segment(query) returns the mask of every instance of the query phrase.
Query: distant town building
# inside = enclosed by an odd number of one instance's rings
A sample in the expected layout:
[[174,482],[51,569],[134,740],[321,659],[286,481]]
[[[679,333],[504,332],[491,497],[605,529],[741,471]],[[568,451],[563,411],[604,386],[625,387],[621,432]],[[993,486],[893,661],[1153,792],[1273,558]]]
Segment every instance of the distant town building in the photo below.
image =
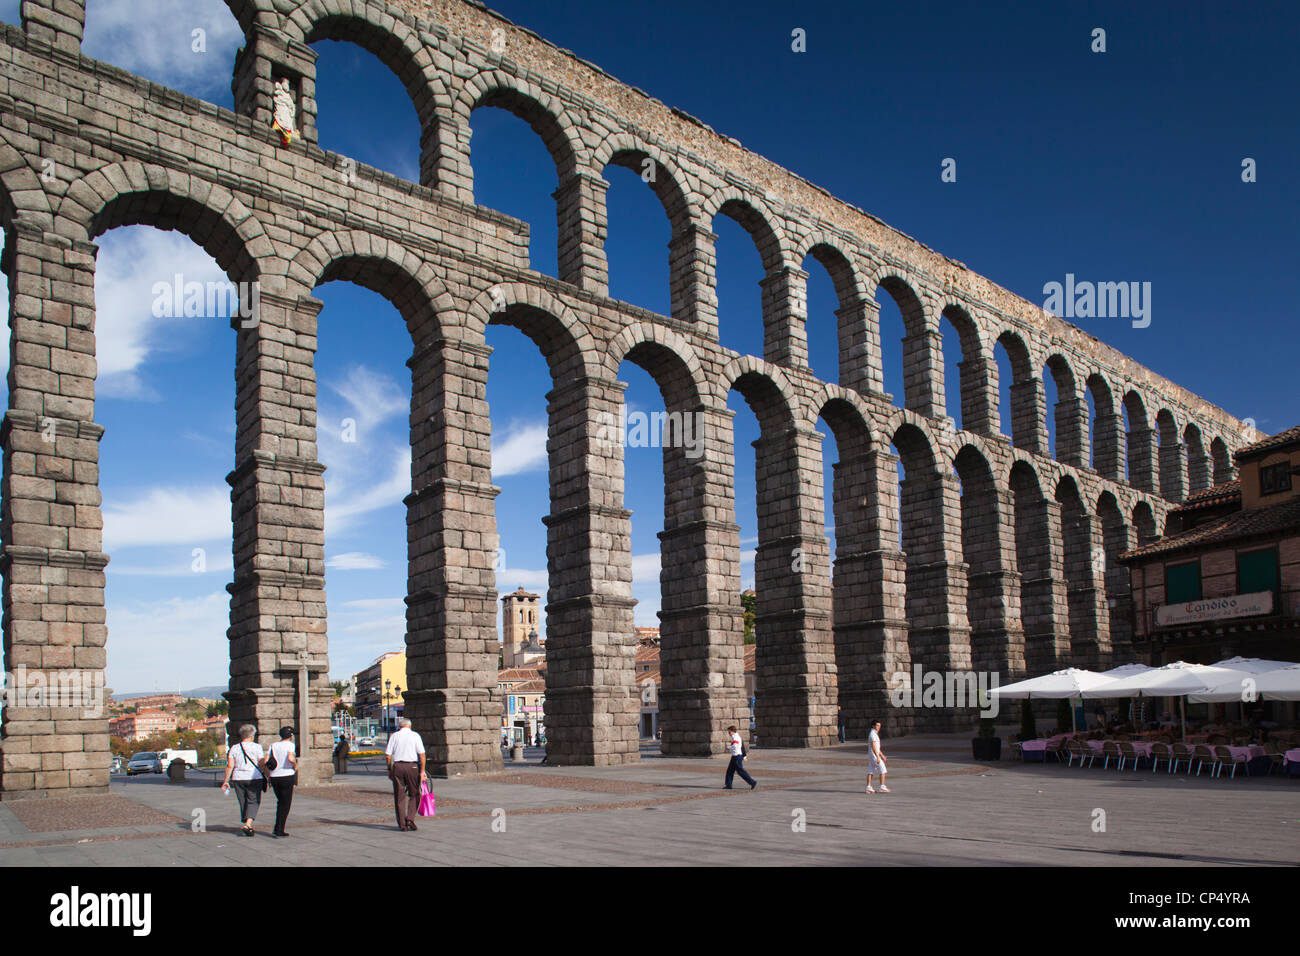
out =
[[171,732],[177,730],[177,718],[175,714],[162,711],[141,711],[134,714],[126,714],[109,720],[109,734],[124,740],[140,740],[156,733]]
[[544,667],[533,666],[501,669],[498,675],[498,688],[502,701],[502,733],[504,738],[523,736],[530,745],[545,728],[544,709],[546,688]]
[[173,711],[190,698],[181,694],[175,693],[165,693],[126,698],[122,703],[129,707],[133,706],[138,711]]
[[394,651],[382,655],[368,667],[354,676],[355,688],[355,712],[358,720],[373,720],[386,728],[392,727],[397,718],[402,716],[404,708],[402,694],[409,687],[406,671],[406,651]]
[[538,632],[539,612],[539,595],[527,592],[520,586],[516,591],[502,596],[502,664],[506,669],[533,665],[545,659],[545,645]]

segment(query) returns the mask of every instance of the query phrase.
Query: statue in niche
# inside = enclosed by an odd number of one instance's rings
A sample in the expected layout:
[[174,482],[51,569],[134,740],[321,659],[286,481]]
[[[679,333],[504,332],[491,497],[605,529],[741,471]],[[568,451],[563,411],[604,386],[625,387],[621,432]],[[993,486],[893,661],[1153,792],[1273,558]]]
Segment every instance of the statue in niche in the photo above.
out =
[[273,106],[273,128],[280,134],[283,146],[288,146],[297,133],[296,126],[296,100],[294,91],[288,78],[281,78],[275,82]]

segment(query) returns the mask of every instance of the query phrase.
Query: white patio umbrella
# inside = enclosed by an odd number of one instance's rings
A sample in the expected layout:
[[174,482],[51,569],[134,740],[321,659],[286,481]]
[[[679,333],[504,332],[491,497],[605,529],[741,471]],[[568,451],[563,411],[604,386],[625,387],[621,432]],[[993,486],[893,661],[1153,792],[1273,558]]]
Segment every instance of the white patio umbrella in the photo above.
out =
[[[1098,672],[1077,668],[1068,668],[1038,677],[1017,682],[989,690],[987,694],[1012,699],[1056,699],[1081,697],[1084,689],[1112,681],[1116,678],[1151,669],[1142,664],[1128,664],[1105,672]],[[1075,709],[1071,707],[1072,728],[1077,731],[1077,717]]]
[[1258,676],[1279,670],[1299,666],[1291,662],[1239,657],[1218,661],[1212,666],[1231,669],[1235,675],[1224,682],[1212,686],[1207,693],[1190,694],[1187,699],[1193,703],[1214,703],[1244,702],[1244,692],[1249,685],[1244,682],[1248,679],[1254,681],[1254,691],[1258,695]]
[[1080,695],[1086,698],[1179,697],[1182,735],[1185,739],[1185,700],[1188,694],[1208,692],[1214,686],[1232,680],[1240,681],[1242,672],[1229,668],[1178,661],[1094,686]]
[[1271,670],[1254,678],[1256,692],[1261,698],[1294,701],[1300,700],[1300,664],[1293,664],[1288,666]]

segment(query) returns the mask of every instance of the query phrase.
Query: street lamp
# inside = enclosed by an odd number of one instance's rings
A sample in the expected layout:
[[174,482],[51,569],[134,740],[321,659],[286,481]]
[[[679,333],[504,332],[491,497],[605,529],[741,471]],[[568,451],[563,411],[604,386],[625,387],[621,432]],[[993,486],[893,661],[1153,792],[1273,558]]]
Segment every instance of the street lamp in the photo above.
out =
[[397,725],[396,720],[396,704],[402,700],[402,690],[400,685],[395,685],[394,688],[393,719],[392,724],[395,729]]
[[391,690],[391,681],[386,679],[384,682],[384,692],[383,699],[384,703],[383,720],[383,725],[386,732],[389,728],[388,723],[389,712],[388,714],[389,701],[391,697],[390,688]]

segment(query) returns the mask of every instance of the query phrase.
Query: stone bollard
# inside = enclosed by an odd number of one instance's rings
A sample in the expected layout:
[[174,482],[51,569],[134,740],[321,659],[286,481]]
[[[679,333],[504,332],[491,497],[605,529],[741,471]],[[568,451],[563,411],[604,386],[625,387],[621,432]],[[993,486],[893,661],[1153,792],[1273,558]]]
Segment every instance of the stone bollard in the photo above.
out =
[[183,759],[176,757],[168,764],[167,771],[168,780],[169,784],[185,784],[185,773],[186,765]]
[[511,747],[511,759],[515,761],[521,761],[524,759],[523,748],[522,744],[516,744]]

